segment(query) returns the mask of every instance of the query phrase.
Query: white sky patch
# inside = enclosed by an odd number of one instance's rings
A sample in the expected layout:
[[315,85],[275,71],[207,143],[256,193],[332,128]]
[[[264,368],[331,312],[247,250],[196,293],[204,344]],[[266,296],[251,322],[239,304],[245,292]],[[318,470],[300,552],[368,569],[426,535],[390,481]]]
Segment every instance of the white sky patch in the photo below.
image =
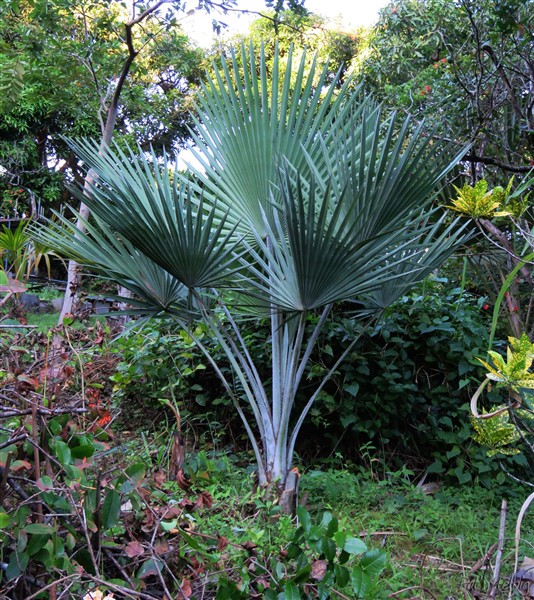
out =
[[[360,26],[372,26],[377,20],[379,10],[388,4],[389,0],[306,0],[305,5],[308,10],[327,18],[333,28],[350,31]],[[186,33],[194,39],[196,43],[203,47],[210,47],[216,37],[213,31],[212,22],[214,18],[228,24],[228,29],[222,32],[223,36],[239,33],[246,33],[252,21],[258,17],[257,15],[245,14],[231,11],[225,14],[215,11],[208,15],[205,11],[193,11],[182,19],[181,23]],[[265,2],[261,0],[239,0],[238,8],[246,10],[261,12],[266,10]]]
[[177,160],[176,164],[179,171],[184,171],[190,166],[200,171],[204,171],[204,167],[197,159],[191,150],[187,148],[182,150],[176,155]]

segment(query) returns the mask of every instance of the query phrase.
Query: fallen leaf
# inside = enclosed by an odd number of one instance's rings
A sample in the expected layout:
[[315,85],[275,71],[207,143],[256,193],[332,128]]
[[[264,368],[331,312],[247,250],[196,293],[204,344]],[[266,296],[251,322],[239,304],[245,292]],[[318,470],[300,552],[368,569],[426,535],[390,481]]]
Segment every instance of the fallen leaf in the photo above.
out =
[[219,552],[222,552],[229,544],[229,543],[228,539],[223,536],[218,536],[218,540],[217,547]]
[[166,476],[164,471],[160,469],[154,471],[153,476],[153,480],[156,486],[160,487],[161,486],[166,482]]
[[315,580],[320,581],[324,578],[327,568],[327,562],[324,560],[317,560],[312,563],[310,577]]
[[166,554],[169,550],[169,543],[165,540],[159,540],[155,542],[154,547],[154,552],[158,555]]
[[103,598],[103,592],[97,589],[97,590],[92,591],[85,595],[82,600],[102,600]]
[[190,580],[186,579],[184,579],[181,584],[181,593],[187,598],[191,597],[192,592],[192,588]]
[[138,572],[137,577],[141,579],[160,574],[163,568],[163,564],[161,560],[156,558],[150,558],[144,562]]
[[257,548],[257,544],[249,540],[241,544],[242,547],[252,553]]
[[143,547],[139,541],[133,540],[126,545],[124,549],[125,554],[129,557],[132,558],[143,555],[145,551]]
[[258,586],[262,586],[263,590],[270,588],[270,582],[266,579],[261,577],[257,579],[256,582]]
[[32,468],[32,466],[28,461],[24,460],[15,460],[11,465],[10,469],[15,472],[20,470],[24,470],[24,469],[28,470]]
[[173,506],[169,506],[165,507],[163,512],[162,513],[161,518],[165,520],[171,520],[182,515],[183,511],[182,507],[181,507],[177,505],[171,505]]
[[39,383],[36,379],[29,376],[23,373],[19,375],[18,374],[17,381],[22,384],[25,384],[35,390],[39,387]]
[[190,480],[186,477],[182,469],[181,469],[177,472],[176,476],[176,480],[180,488],[186,490],[190,488],[191,484]]
[[213,506],[213,499],[210,493],[205,491],[200,493],[195,502],[194,505],[195,508],[199,509],[203,507],[210,508]]

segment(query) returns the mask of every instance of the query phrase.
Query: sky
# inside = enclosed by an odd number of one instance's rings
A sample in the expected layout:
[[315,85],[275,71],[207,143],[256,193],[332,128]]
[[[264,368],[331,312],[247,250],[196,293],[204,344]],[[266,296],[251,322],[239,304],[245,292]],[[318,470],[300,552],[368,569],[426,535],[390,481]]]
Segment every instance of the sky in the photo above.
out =
[[[334,26],[337,22],[343,29],[349,30],[359,26],[371,26],[376,20],[379,9],[387,4],[389,0],[306,0],[305,5],[308,9],[329,19]],[[225,15],[219,15],[215,13],[208,15],[203,11],[198,11],[184,18],[182,24],[186,32],[200,45],[206,47],[210,46],[213,35],[212,26],[212,17],[218,18],[229,25],[228,32],[233,33],[244,33],[248,28],[249,23],[254,19],[254,15],[246,15],[235,13],[229,13]],[[261,0],[238,0],[238,8],[256,11],[265,10],[265,2]]]

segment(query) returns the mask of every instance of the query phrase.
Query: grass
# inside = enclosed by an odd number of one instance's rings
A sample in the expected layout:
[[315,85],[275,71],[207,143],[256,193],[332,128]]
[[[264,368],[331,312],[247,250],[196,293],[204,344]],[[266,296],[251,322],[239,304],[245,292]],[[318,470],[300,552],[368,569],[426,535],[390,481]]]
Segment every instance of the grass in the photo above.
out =
[[[58,313],[39,313],[27,312],[25,315],[26,324],[30,325],[40,333],[47,333],[50,329],[54,329],[58,323]],[[75,320],[70,326],[72,328],[78,330],[84,329],[88,326],[94,326],[97,321],[104,325],[106,320],[104,316],[92,316],[83,322]],[[11,323],[10,319],[6,324]]]
[[[471,570],[497,541],[502,499],[491,490],[477,487],[443,487],[431,497],[409,482],[406,477],[395,474],[387,481],[378,481],[366,475],[356,475],[345,470],[331,470],[324,472],[313,471],[302,477],[301,492],[307,502],[317,510],[329,508],[348,528],[359,532],[361,536],[388,549],[390,554],[389,567],[385,577],[389,593],[401,598],[461,598],[465,589],[486,590],[489,582],[489,571],[476,569],[469,578]],[[514,531],[516,518],[528,490],[510,486],[504,557],[502,570],[505,577],[511,576],[514,569]],[[519,556],[533,556],[534,519],[526,517]],[[417,596],[413,590],[405,597],[401,591],[413,586],[418,586]],[[503,589],[501,597],[507,597]]]
[[[493,490],[471,486],[443,487],[430,496],[411,482],[409,471],[390,473],[387,479],[380,481],[367,472],[353,473],[344,468],[308,471],[301,476],[299,501],[315,516],[326,510],[336,515],[345,533],[357,535],[371,548],[385,548],[388,553],[388,566],[380,581],[380,592],[372,598],[421,598],[449,600],[487,594],[495,555],[486,563],[482,560],[498,539],[502,497]],[[248,540],[258,545],[266,553],[273,553],[287,543],[288,517],[276,517],[276,506],[264,497],[254,485],[253,473],[239,465],[235,457],[201,452],[188,456],[189,471],[194,485],[200,485],[213,496],[213,507],[198,516],[195,522],[196,531],[209,535],[215,532],[238,545]],[[496,598],[508,598],[508,578],[514,573],[514,528],[521,504],[530,491],[510,484],[508,499],[508,515],[500,587]],[[527,513],[523,527],[519,556],[533,556],[534,520]],[[165,468],[164,457],[160,452],[157,460],[159,468]]]
[[56,327],[58,323],[58,313],[46,313],[42,314],[27,312],[25,318],[28,325],[36,326],[36,327],[39,332],[46,333],[50,329],[52,329]]

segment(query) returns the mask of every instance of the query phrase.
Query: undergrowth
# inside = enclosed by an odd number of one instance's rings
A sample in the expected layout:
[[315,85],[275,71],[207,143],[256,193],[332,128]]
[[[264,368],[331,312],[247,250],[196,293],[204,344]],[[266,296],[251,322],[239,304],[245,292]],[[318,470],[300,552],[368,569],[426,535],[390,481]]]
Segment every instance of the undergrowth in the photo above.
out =
[[[110,325],[97,321],[48,331],[5,329],[0,332],[3,352],[0,367],[0,594],[7,600],[31,600],[40,598],[89,600],[90,594],[111,593],[117,598],[271,599],[358,598],[435,598],[486,597],[492,581],[502,499],[508,500],[504,556],[494,598],[506,598],[514,567],[513,525],[527,491],[511,484],[486,488],[475,485],[452,485],[439,468],[425,476],[405,465],[396,469],[370,442],[358,448],[359,463],[337,452],[330,459],[317,460],[300,478],[298,515],[281,515],[277,502],[257,486],[253,462],[240,440],[228,436],[218,408],[210,406],[210,381],[188,340],[183,338],[168,363],[180,333],[148,329],[112,346]],[[145,429],[131,427],[124,407],[132,391],[154,408],[159,427],[138,417]],[[533,556],[534,524],[524,518],[519,557]]]

